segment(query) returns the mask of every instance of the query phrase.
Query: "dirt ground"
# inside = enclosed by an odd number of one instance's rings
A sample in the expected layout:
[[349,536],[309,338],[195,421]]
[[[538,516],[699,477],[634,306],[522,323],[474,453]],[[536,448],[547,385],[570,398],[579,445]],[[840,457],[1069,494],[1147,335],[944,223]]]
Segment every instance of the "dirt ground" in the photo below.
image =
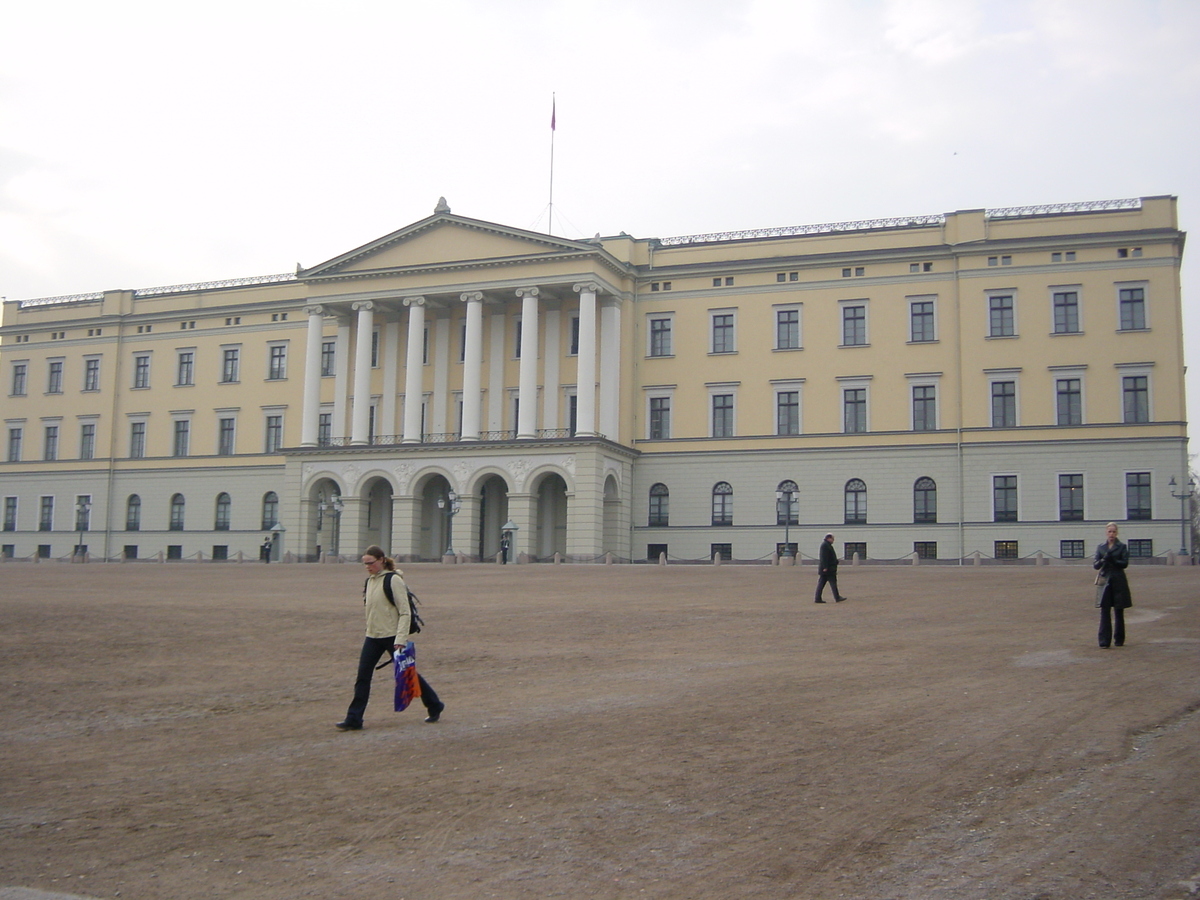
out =
[[394,714],[387,669],[379,673],[364,731],[340,733],[362,636],[361,565],[10,564],[0,567],[0,889],[24,888],[101,898],[301,898],[868,898],[872,900],[1144,900],[1200,897],[1200,568],[1132,568],[1128,645],[1099,651],[1089,567],[842,567],[846,603],[812,604],[813,567],[413,565],[405,568],[429,625],[418,641],[418,666],[448,702],[441,723],[425,724],[421,707]]

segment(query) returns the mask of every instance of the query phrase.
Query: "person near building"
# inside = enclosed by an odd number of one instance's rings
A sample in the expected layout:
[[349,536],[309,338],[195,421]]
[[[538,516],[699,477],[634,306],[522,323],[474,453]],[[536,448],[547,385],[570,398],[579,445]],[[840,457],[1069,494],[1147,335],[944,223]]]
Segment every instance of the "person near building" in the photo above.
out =
[[1124,610],[1132,606],[1131,594],[1126,574],[1129,558],[1127,545],[1119,540],[1119,529],[1116,523],[1110,521],[1106,527],[1106,541],[1097,547],[1093,565],[1098,572],[1096,579],[1096,607],[1101,610],[1098,641],[1100,649],[1108,649],[1111,643],[1118,647],[1123,646],[1126,636],[1124,618]]
[[[374,545],[363,551],[362,562],[368,573],[364,593],[366,633],[361,652],[353,697],[343,721],[336,723],[338,729],[344,731],[361,730],[365,711],[369,700],[372,677],[382,656],[403,648],[410,639],[410,610],[407,600],[407,587],[402,574],[381,548]],[[427,711],[426,723],[438,722],[445,705],[429,683],[418,673],[422,701]],[[394,604],[385,591],[386,573],[394,573],[390,583]]]
[[839,562],[834,545],[834,535],[831,533],[826,535],[819,549],[818,557],[819,577],[815,598],[815,603],[826,603],[822,596],[826,583],[830,585],[835,601],[840,602],[848,599],[839,592],[837,577],[837,570]]
[[269,564],[272,547],[272,539],[270,535],[265,535],[260,547],[260,561]]

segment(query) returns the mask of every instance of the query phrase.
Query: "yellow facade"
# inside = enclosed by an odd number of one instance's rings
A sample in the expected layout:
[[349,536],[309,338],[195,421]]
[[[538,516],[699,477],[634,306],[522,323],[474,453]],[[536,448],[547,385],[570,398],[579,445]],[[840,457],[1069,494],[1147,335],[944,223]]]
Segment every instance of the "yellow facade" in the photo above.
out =
[[454,215],[443,204],[428,218],[294,275],[5,303],[0,337],[7,450],[0,471],[7,555],[67,556],[81,542],[92,556],[252,556],[269,533],[275,554],[308,559],[378,541],[406,558],[493,559],[504,541],[524,558],[633,559],[768,558],[786,542],[811,555],[825,531],[836,531],[845,550],[870,557],[1077,556],[1115,519],[1146,556],[1180,548],[1180,506],[1169,484],[1188,480],[1179,270],[1184,242],[1171,196],[664,239],[563,239]]

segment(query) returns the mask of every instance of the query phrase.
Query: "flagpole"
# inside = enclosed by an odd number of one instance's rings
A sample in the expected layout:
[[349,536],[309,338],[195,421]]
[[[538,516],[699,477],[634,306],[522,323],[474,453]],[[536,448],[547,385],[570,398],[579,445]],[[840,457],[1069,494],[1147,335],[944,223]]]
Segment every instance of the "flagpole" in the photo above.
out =
[[553,196],[554,174],[554,140],[556,128],[556,104],[554,92],[552,95],[551,139],[550,152],[550,174],[549,197],[548,229],[547,233],[552,234],[553,228]]

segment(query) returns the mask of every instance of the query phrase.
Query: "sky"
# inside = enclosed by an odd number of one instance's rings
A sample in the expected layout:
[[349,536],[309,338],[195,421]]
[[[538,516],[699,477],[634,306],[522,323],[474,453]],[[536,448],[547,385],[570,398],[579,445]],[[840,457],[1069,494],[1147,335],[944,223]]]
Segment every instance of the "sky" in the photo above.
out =
[[[442,195],[457,214],[573,238],[620,233],[651,237],[1163,194],[1178,195],[1181,229],[1200,224],[1200,0],[315,0],[0,0],[0,296],[19,299],[283,273],[322,262],[429,215]],[[1200,422],[1200,277],[1186,257],[1183,272],[1190,420]]]

